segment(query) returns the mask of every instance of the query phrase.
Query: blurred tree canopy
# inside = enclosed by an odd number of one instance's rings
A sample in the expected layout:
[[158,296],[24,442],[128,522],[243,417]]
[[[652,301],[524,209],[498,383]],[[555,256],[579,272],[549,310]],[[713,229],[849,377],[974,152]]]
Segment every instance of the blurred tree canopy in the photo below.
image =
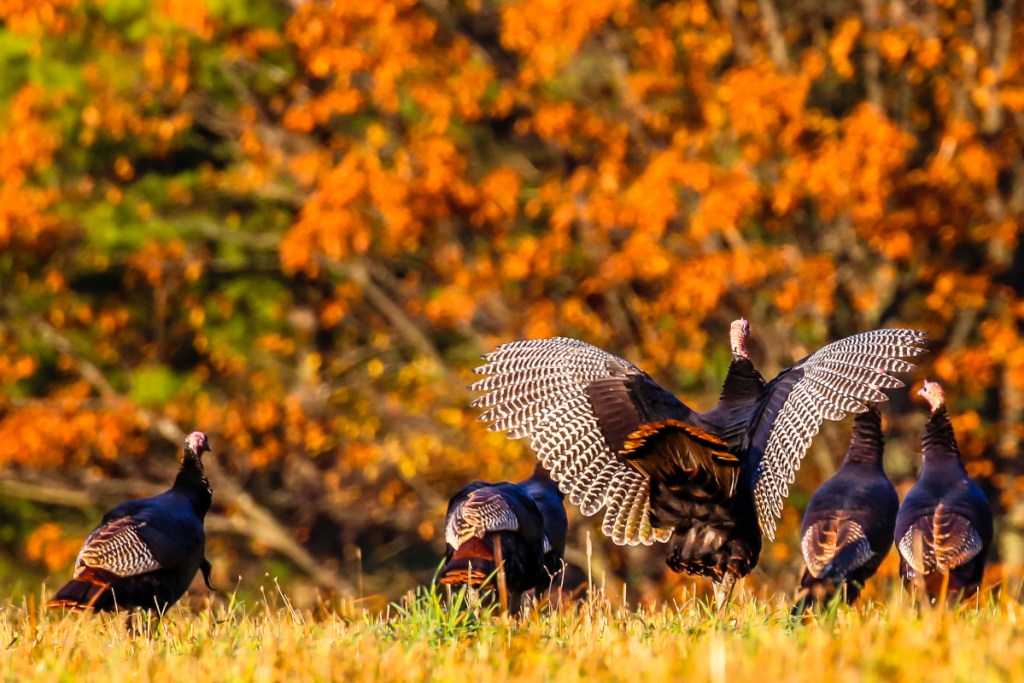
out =
[[[259,558],[320,588],[352,591],[366,572],[366,590],[394,591],[429,577],[442,542],[438,527],[448,495],[468,479],[522,478],[531,468],[527,446],[484,431],[465,388],[480,354],[505,340],[558,334],[582,338],[632,359],[697,406],[713,402],[728,362],[727,323],[742,314],[753,322],[754,357],[766,375],[841,335],[888,325],[921,327],[935,339],[921,374],[946,383],[964,456],[1002,514],[1002,559],[1024,561],[1017,534],[1024,522],[1024,343],[1024,250],[1018,233],[1024,210],[1024,8],[1013,0],[679,0],[375,0],[0,0],[0,505],[0,548],[43,571],[64,572],[102,506],[167,486],[183,428],[209,432],[215,505],[210,554],[223,584]],[[890,412],[890,472],[905,485],[914,477],[923,407],[897,391]],[[794,531],[805,499],[845,450],[846,427],[824,434],[803,471],[783,521]],[[594,562],[649,587],[662,577],[660,553],[599,547]],[[786,528],[766,551],[756,581],[796,564]],[[577,523],[572,559],[580,562],[588,523]]]

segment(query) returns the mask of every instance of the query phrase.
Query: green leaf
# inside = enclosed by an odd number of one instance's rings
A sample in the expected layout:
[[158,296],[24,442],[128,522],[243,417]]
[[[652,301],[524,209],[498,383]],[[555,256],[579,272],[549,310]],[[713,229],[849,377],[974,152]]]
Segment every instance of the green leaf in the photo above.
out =
[[165,404],[181,387],[183,380],[165,366],[160,365],[139,368],[131,374],[130,389],[130,396],[135,403],[144,406],[157,406]]

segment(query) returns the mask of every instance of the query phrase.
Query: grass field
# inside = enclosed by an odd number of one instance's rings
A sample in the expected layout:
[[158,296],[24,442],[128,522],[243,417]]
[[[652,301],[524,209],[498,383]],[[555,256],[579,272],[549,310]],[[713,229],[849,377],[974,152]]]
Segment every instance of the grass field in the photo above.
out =
[[48,613],[38,608],[36,596],[0,608],[0,676],[1,680],[120,681],[158,680],[215,681],[328,680],[351,681],[627,681],[631,683],[661,680],[768,683],[774,681],[977,681],[1021,680],[1024,675],[1024,608],[1004,590],[1002,598],[952,611],[915,607],[897,591],[887,603],[834,609],[797,625],[790,621],[785,601],[741,599],[719,618],[698,598],[653,609],[627,608],[599,598],[515,621],[480,610],[444,610],[429,592],[373,616],[350,604],[333,606],[320,616],[291,610],[282,594],[267,593],[249,604],[227,596],[197,614],[176,606],[158,627],[153,621],[128,630],[125,617]]

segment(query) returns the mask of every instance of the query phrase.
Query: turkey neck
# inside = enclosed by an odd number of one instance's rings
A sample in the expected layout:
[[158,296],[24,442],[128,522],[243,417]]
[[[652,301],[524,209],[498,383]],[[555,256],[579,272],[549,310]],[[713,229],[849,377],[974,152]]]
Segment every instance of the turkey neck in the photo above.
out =
[[729,367],[719,400],[724,403],[735,401],[743,402],[751,399],[755,399],[759,396],[764,385],[764,380],[748,358],[734,355]]
[[556,482],[552,480],[546,469],[539,463],[535,467],[533,472],[529,478],[519,483],[522,485],[527,485],[533,483],[540,486],[545,490],[551,491],[557,494],[560,499],[564,499],[564,495],[560,490]]
[[884,448],[884,436],[881,429],[881,415],[875,410],[869,407],[869,411],[858,416],[855,420],[850,443],[843,464],[853,463],[874,465],[881,468]]
[[761,396],[765,385],[763,378],[748,358],[734,355],[721,390],[718,404],[711,410],[705,413],[695,415],[695,424],[712,432],[734,447],[744,448],[738,445],[746,435],[752,407]]
[[963,470],[959,449],[954,431],[950,422],[946,407],[943,405],[932,414],[925,428],[922,439],[923,457],[923,471],[927,471],[930,465],[939,466],[937,465],[952,464]]
[[190,499],[198,515],[204,518],[212,503],[212,492],[200,458],[189,448],[184,448],[183,456],[179,471],[175,479],[172,489],[182,492]]

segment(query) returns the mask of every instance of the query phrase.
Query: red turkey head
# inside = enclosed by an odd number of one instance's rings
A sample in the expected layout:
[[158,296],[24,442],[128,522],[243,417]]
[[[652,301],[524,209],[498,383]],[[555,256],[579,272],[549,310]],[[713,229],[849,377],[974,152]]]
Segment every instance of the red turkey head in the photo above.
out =
[[187,436],[185,442],[184,447],[198,458],[201,459],[203,452],[212,452],[209,447],[206,434],[197,430]]
[[732,354],[737,357],[749,358],[746,344],[750,331],[750,325],[746,319],[741,318],[732,322],[730,329],[730,341]]
[[932,413],[938,411],[945,403],[945,396],[944,391],[939,383],[925,380],[922,388],[917,394],[921,396],[929,403]]

